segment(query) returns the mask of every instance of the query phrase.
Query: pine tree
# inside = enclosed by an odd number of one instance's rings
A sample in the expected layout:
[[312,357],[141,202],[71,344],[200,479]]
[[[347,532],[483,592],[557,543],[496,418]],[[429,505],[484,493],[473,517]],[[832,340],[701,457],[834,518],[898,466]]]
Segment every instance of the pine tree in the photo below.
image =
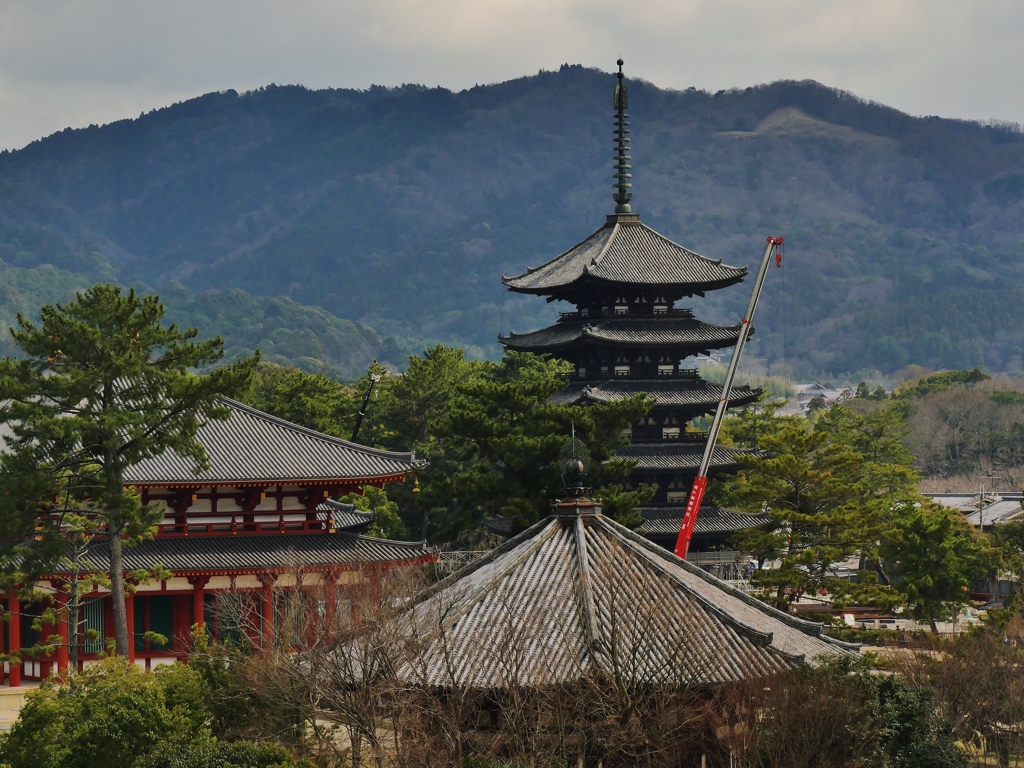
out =
[[198,429],[209,419],[226,419],[230,413],[219,398],[240,391],[248,381],[258,356],[199,375],[193,371],[219,362],[225,353],[222,338],[196,342],[197,329],[163,325],[164,307],[157,296],[140,296],[115,286],[99,285],[77,295],[73,303],[43,306],[39,325],[20,315],[12,336],[25,358],[0,360],[0,395],[6,401],[0,411],[0,421],[7,423],[13,435],[8,441],[12,451],[49,453],[50,472],[71,474],[71,484],[89,503],[89,512],[105,522],[108,544],[117,654],[128,655],[130,638],[126,612],[123,546],[147,534],[162,512],[153,505],[141,505],[137,496],[124,488],[128,468],[170,450],[193,461],[196,472],[208,465],[208,458],[197,438]]

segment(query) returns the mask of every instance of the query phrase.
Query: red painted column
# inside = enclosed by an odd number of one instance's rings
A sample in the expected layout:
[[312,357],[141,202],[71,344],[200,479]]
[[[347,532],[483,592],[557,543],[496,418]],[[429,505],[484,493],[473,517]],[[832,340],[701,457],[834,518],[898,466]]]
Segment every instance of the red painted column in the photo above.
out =
[[[0,663],[0,686],[6,681],[6,672],[3,667],[3,663]],[[0,649],[5,655],[8,651],[7,645],[5,641]],[[3,638],[3,633],[0,633],[0,642]]]
[[194,589],[192,600],[192,611],[193,625],[205,626],[205,587],[209,580],[209,577],[189,577],[189,582],[193,585]]
[[126,608],[129,642],[129,661],[134,663],[135,659],[135,639],[134,635],[135,631],[135,595],[130,592],[126,595]]
[[57,675],[60,680],[66,680],[68,671],[69,661],[69,629],[67,611],[67,594],[63,592],[56,592],[55,599],[58,614],[57,623],[57,630],[60,640],[57,650]]
[[[8,609],[10,613],[9,629],[10,643],[9,652],[16,655],[21,648],[21,630],[20,601],[17,594],[12,593],[8,602]],[[21,664],[19,660],[11,660],[10,665],[10,687],[21,687]]]

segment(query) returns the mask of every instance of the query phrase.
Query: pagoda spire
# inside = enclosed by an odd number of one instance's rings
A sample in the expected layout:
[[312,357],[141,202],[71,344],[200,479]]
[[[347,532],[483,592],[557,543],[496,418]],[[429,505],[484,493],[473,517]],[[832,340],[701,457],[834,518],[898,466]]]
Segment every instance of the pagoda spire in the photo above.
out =
[[628,89],[624,81],[624,75],[622,68],[624,62],[620,57],[617,62],[619,69],[617,75],[618,81],[614,88],[615,130],[616,143],[615,172],[613,177],[616,181],[615,186],[618,190],[612,195],[616,203],[615,214],[628,214],[632,212],[630,201],[632,197],[631,188],[631,174],[627,171],[631,170],[629,150],[628,114],[624,111],[628,108]]

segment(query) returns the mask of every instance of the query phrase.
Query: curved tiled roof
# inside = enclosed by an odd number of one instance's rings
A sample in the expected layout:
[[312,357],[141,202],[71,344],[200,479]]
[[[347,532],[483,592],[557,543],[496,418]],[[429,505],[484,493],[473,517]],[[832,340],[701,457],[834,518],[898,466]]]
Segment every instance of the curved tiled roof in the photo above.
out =
[[348,530],[353,533],[364,529],[376,520],[376,512],[359,510],[352,504],[344,503],[331,499],[327,499],[316,507],[317,512],[330,512],[332,527],[336,530]]
[[226,421],[210,421],[200,428],[198,436],[210,459],[210,467],[196,475],[191,461],[170,451],[135,465],[126,472],[125,483],[129,485],[164,485],[205,483],[236,484],[254,483],[352,481],[394,478],[422,465],[413,454],[378,450],[324,434],[291,423],[232,400],[223,399],[232,412]]
[[481,689],[539,685],[572,681],[593,673],[620,675],[631,683],[705,685],[766,676],[816,658],[853,652],[854,647],[823,636],[822,625],[785,614],[749,596],[597,513],[548,518],[434,586],[406,615],[407,631],[417,637],[418,651],[406,661],[401,674],[420,684],[442,687],[462,686]]
[[579,281],[590,279],[608,283],[632,285],[662,285],[683,287],[686,293],[698,293],[725,287],[741,281],[747,273],[747,268],[724,265],[720,260],[708,259],[677,244],[641,223],[638,217],[617,217],[613,215],[602,228],[554,259],[517,277],[502,277],[503,282],[513,291],[538,294],[554,293]]
[[[722,394],[722,386],[699,378],[687,379],[666,377],[651,379],[618,378],[596,381],[576,381],[551,397],[552,402],[561,405],[573,405],[585,402],[616,402],[643,393],[653,397],[657,405],[715,409]],[[754,403],[763,391],[759,388],[752,388],[748,385],[733,386],[730,401],[730,408]]]
[[[616,454],[618,458],[637,460],[636,470],[695,470],[699,468],[705,445],[700,443],[662,441],[664,442],[631,444],[617,449]],[[718,470],[736,468],[735,456],[739,454],[756,454],[756,450],[719,446],[714,447],[711,464],[713,468]]]
[[[770,521],[770,517],[767,513],[753,514],[712,506],[702,506],[698,514],[694,530],[695,534],[727,533],[763,525]],[[683,506],[668,506],[664,507],[641,507],[639,510],[645,521],[637,530],[638,533],[647,536],[677,536],[685,509]]]
[[570,346],[582,340],[611,344],[689,347],[704,350],[718,349],[735,345],[738,339],[740,326],[719,326],[702,322],[690,317],[627,317],[611,318],[594,321],[580,320],[560,322],[546,328],[523,334],[510,333],[507,337],[499,336],[500,343],[511,349],[521,351],[546,351]]
[[[420,543],[401,542],[343,533],[318,533],[287,536],[253,535],[170,537],[146,540],[124,550],[125,570],[151,569],[158,564],[178,575],[200,572],[232,573],[259,570],[284,570],[295,567],[357,567],[376,564],[399,565],[433,560],[433,554]],[[105,541],[96,541],[88,548],[87,559],[100,573],[109,570],[109,552]]]

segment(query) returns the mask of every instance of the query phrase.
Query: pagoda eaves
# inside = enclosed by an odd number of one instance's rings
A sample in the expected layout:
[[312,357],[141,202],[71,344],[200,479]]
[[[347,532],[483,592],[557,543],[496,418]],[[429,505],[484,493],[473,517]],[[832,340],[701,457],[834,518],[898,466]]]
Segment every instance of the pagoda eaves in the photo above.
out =
[[585,283],[615,287],[657,286],[675,291],[677,297],[698,295],[732,285],[742,280],[748,273],[747,267],[733,267],[700,255],[676,243],[643,224],[637,214],[614,214],[609,216],[605,225],[584,240],[550,261],[515,277],[501,277],[504,283],[511,291],[543,295],[552,295],[581,290]]
[[740,325],[726,327],[705,323],[690,317],[663,316],[650,318],[638,317],[607,318],[594,321],[584,320],[564,321],[543,329],[521,334],[511,333],[506,337],[499,337],[499,341],[507,348],[519,351],[543,352],[574,346],[579,343],[615,345],[622,344],[677,348],[683,355],[704,353],[708,351],[734,346],[739,336]]

